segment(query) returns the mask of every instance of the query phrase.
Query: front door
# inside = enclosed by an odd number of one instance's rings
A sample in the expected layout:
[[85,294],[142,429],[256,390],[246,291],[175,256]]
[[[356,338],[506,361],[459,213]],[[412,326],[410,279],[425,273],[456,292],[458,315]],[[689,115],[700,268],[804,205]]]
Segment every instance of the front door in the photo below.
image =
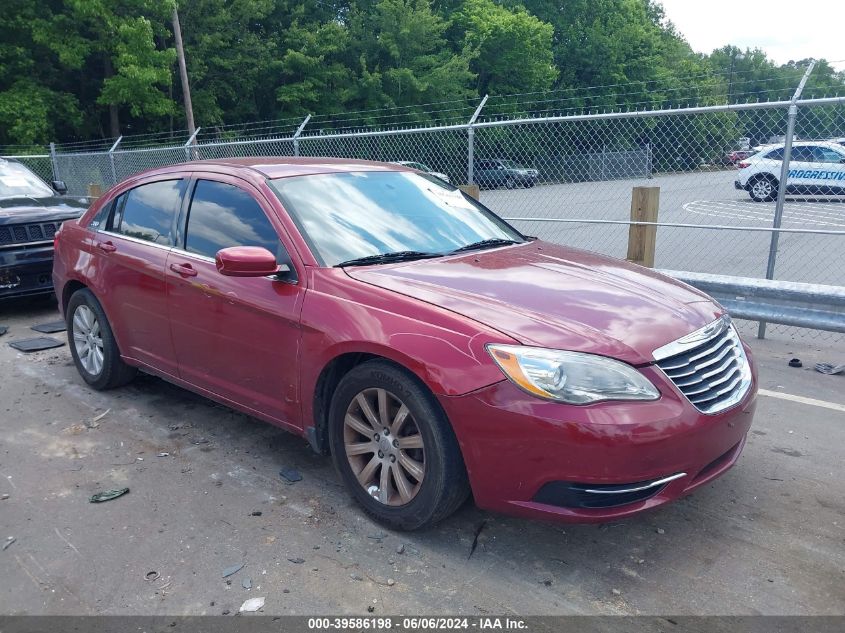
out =
[[258,191],[236,177],[204,175],[194,184],[181,244],[169,254],[166,270],[171,328],[181,378],[222,398],[250,409],[260,416],[299,427],[298,374],[300,336],[299,319],[305,289],[293,274],[283,277],[226,277],[217,271],[214,258],[219,249],[235,246],[261,246],[277,254],[278,263],[292,264],[272,218],[273,211]]

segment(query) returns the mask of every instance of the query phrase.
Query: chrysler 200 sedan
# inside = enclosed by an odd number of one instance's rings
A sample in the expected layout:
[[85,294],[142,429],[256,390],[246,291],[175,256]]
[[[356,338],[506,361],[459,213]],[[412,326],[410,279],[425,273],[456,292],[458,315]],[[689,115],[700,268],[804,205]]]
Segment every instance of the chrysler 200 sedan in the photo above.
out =
[[394,528],[417,529],[449,516],[472,494],[479,507],[522,516],[580,522],[615,520],[675,500],[719,476],[735,463],[743,447],[755,407],[756,375],[751,357],[723,309],[705,294],[654,272],[619,260],[526,237],[476,201],[437,178],[397,165],[334,159],[251,158],[176,165],[139,174],[111,189],[77,221],[66,222],[57,236],[53,280],[67,321],[71,353],[80,375],[94,389],[108,389],[127,383],[140,369],[307,438],[314,450],[331,456],[351,495],[375,518]]

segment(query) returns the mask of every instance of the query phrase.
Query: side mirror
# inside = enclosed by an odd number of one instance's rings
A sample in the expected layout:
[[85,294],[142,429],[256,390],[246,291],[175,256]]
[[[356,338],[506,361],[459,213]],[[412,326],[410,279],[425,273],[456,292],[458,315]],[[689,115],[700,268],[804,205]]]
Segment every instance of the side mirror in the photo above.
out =
[[58,180],[53,180],[51,183],[52,188],[60,195],[64,195],[67,193],[68,189],[64,181]]
[[215,260],[218,272],[223,275],[237,277],[260,277],[273,275],[283,271],[281,266],[277,265],[275,256],[268,250],[262,247],[244,246],[224,248],[217,252]]

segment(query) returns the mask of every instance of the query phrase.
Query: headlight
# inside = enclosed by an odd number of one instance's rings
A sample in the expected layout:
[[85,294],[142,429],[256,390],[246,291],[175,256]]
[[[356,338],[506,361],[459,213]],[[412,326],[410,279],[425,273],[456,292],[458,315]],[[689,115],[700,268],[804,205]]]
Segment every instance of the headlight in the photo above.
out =
[[538,397],[573,404],[586,404],[606,400],[656,400],[660,394],[654,385],[636,369],[622,362],[600,356],[589,354],[521,346],[491,344],[486,348],[507,377],[523,390]]

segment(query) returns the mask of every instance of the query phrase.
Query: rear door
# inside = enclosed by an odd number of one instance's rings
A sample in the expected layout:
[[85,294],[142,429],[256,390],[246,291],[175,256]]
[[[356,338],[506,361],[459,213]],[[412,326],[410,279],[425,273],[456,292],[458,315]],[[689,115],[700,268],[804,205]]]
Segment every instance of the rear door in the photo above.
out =
[[96,271],[97,295],[105,310],[123,355],[136,359],[159,371],[173,375],[177,375],[175,354],[168,320],[165,269],[168,254],[173,245],[177,218],[187,184],[184,179],[168,176],[142,184],[121,194],[111,206],[104,227],[99,227],[94,239],[97,262],[91,268]]
[[283,277],[238,278],[221,275],[217,270],[214,258],[219,249],[235,246],[262,246],[276,254],[278,262],[294,267],[288,254],[290,246],[279,237],[283,230],[267,200],[251,185],[235,177],[202,174],[193,184],[179,245],[170,253],[166,267],[170,322],[181,378],[222,398],[250,409],[260,416],[299,427],[298,376],[300,334],[299,323],[304,287],[294,272]]

